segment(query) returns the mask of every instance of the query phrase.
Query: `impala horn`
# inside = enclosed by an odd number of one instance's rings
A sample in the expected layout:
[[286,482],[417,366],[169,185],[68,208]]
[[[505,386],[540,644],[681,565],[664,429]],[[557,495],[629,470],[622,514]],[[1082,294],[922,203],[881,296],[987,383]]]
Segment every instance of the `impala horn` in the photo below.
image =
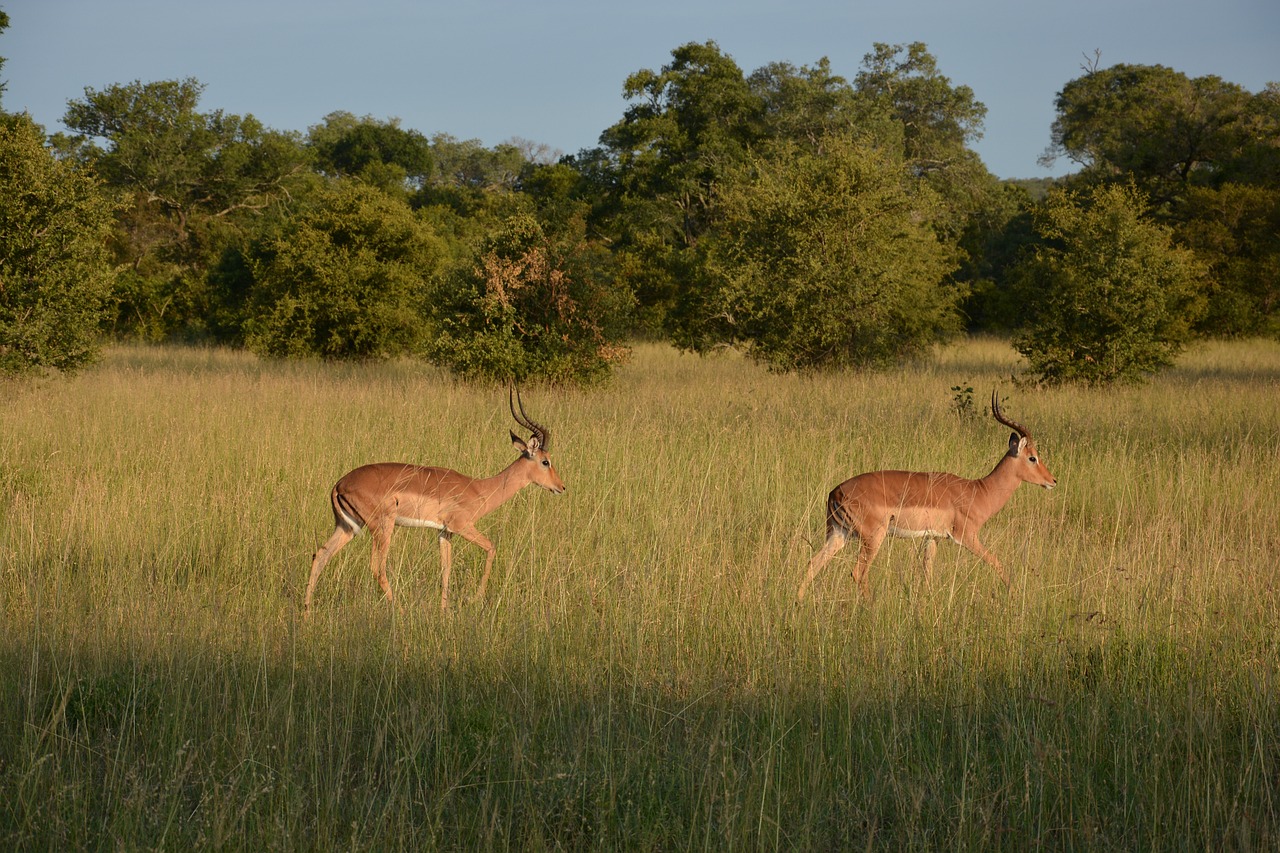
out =
[[993,389],[991,401],[991,409],[993,417],[1000,423],[1014,430],[1023,438],[1031,438],[1025,427],[1020,424],[1005,417],[1001,412],[998,399],[997,392]]
[[[530,419],[525,412],[518,390],[512,385],[509,391],[509,402],[511,413],[517,424],[530,432],[540,448],[545,451],[549,445],[549,432],[546,428]],[[519,412],[515,409],[519,405]]]

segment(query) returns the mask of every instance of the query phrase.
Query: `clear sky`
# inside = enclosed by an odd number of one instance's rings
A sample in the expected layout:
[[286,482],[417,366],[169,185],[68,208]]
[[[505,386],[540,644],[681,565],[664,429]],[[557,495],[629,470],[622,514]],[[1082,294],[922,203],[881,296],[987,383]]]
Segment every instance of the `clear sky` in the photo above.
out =
[[772,61],[808,66],[827,56],[834,72],[852,80],[873,43],[924,42],[954,85],[968,85],[988,108],[983,137],[974,146],[990,170],[1001,177],[1040,177],[1071,171],[1065,160],[1046,171],[1035,162],[1049,143],[1055,95],[1098,49],[1102,67],[1116,63],[1161,64],[1192,76],[1213,74],[1255,92],[1280,78],[1280,0],[881,0],[639,0],[627,4],[606,0],[163,0],[0,0],[12,23],[0,39],[5,110],[27,111],[50,132],[58,131],[68,101],[113,84],[195,77],[207,86],[199,110],[253,115],[273,129],[305,131],[335,110],[400,121],[428,136],[440,132],[492,146],[518,136],[569,153],[595,145],[601,132],[624,115],[623,82],[631,72],[662,67],[682,43],[713,40],[748,73]]

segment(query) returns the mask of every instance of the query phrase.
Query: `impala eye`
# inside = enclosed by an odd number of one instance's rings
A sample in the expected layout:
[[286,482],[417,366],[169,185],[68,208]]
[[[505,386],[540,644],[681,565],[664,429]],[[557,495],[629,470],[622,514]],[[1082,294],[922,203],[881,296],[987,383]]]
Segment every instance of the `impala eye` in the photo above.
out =
[[1032,464],[1036,464],[1038,460],[1036,456],[1029,456],[1028,461]]
[[541,463],[544,467],[550,467],[550,463],[548,459],[544,459]]

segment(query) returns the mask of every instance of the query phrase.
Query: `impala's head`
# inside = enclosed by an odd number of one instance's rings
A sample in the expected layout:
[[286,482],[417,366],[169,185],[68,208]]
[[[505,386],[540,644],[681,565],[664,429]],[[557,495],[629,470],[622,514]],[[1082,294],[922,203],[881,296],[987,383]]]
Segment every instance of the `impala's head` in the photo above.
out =
[[992,415],[998,422],[1014,430],[1010,437],[1007,456],[1017,460],[1015,470],[1020,480],[1052,490],[1056,485],[1056,479],[1046,467],[1040,457],[1034,442],[1025,427],[1018,423],[1008,419],[1001,413],[997,393],[993,391],[991,403]]
[[551,462],[547,450],[549,443],[549,430],[528,418],[524,411],[518,391],[513,388],[509,394],[509,402],[513,419],[523,428],[530,431],[531,435],[527,441],[520,438],[514,431],[510,433],[513,445],[531,466],[530,481],[556,494],[562,494],[566,488]]

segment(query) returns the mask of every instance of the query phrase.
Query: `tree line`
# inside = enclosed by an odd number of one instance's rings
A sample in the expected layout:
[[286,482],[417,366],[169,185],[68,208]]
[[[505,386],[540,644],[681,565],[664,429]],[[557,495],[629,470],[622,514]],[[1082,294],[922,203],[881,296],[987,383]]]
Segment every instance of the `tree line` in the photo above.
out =
[[731,345],[778,371],[890,366],[967,331],[1009,333],[1040,380],[1103,383],[1158,370],[1197,336],[1280,334],[1280,87],[1253,93],[1214,77],[1192,78],[1161,66],[1089,65],[1059,93],[1046,162],[1067,158],[1078,170],[1046,187],[996,179],[971,149],[986,112],[971,90],[944,77],[924,44],[874,45],[851,81],[834,73],[826,59],[801,68],[779,61],[746,74],[715,42],[682,44],[659,70],[638,70],[624,81],[625,110],[593,148],[562,156],[520,139],[490,148],[441,133],[428,137],[393,120],[333,112],[304,133],[269,129],[252,117],[201,109],[202,84],[194,79],[111,85],[68,103],[63,132],[48,136],[25,115],[0,112],[0,370],[72,369],[92,361],[103,339],[202,341],[244,347],[268,357],[344,359],[424,358],[469,379],[589,382],[607,377],[636,337],[660,338],[697,353]]

